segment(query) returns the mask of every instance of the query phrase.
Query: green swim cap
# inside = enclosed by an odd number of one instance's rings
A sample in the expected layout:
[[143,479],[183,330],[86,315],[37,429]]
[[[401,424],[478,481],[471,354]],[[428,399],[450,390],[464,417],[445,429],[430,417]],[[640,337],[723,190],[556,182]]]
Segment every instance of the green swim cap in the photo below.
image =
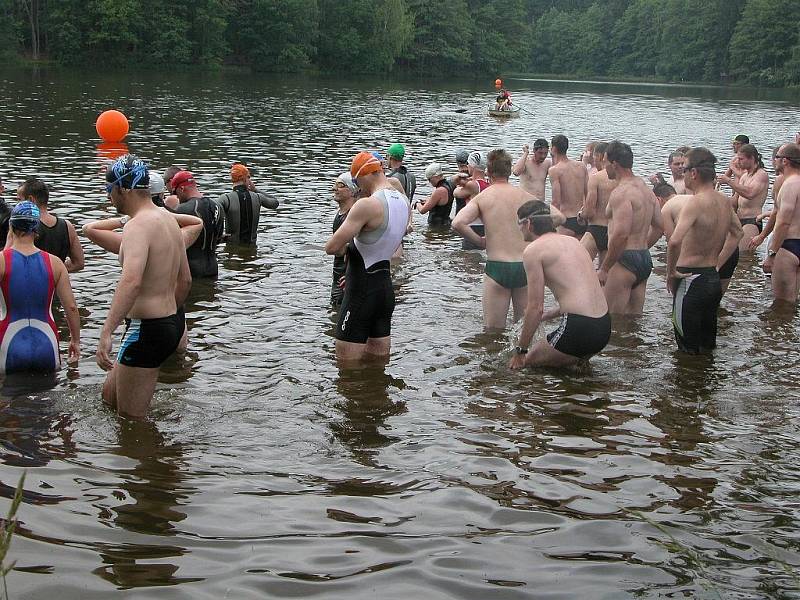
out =
[[398,143],[394,143],[388,148],[387,152],[388,156],[393,158],[402,160],[404,156],[405,152],[405,148],[404,148],[403,144]]

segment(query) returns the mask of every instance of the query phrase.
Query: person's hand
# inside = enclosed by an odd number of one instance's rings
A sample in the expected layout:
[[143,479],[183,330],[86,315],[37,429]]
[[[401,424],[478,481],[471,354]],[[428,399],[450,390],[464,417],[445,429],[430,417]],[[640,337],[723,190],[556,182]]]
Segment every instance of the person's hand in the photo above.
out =
[[528,155],[529,153],[529,146],[528,144],[524,144],[522,148],[522,151],[524,155]]
[[576,215],[577,221],[579,225],[588,225],[587,221],[584,217],[581,210]]
[[80,344],[79,340],[71,340],[68,348],[67,363],[70,365],[77,365],[79,361],[80,357]]
[[406,229],[406,235],[413,233],[414,229],[413,224],[409,224]]
[[601,268],[597,273],[599,282],[600,282],[601,287],[605,285],[608,277],[608,271],[605,270]]
[[721,175],[717,177],[717,183],[722,184],[728,185],[732,182],[733,178],[725,175]]
[[254,183],[250,177],[248,177],[247,180],[246,186],[249,191],[256,191],[256,187]]
[[773,269],[774,257],[768,256],[764,261],[762,264],[762,268],[765,273],[772,273]]
[[519,354],[515,353],[512,357],[509,363],[509,367],[513,370],[517,370],[525,366],[526,354]]
[[341,276],[337,284],[340,289],[344,289],[346,280],[345,279],[345,275]]
[[671,272],[673,273],[668,273],[666,277],[666,286],[670,294],[674,295],[680,280],[687,278],[692,274],[690,273],[682,273],[675,271]]
[[748,244],[748,250],[752,251],[759,247],[763,242],[765,238],[762,234],[758,234],[752,238]]
[[96,352],[96,362],[101,369],[108,371],[113,368],[113,362],[111,359],[111,350],[112,346],[110,334],[102,334],[98,343],[98,348]]

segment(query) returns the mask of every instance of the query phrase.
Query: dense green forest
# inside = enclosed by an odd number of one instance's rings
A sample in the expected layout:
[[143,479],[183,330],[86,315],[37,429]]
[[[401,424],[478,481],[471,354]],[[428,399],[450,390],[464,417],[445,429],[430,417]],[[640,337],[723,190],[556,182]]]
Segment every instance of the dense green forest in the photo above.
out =
[[171,0],[0,0],[0,56],[4,62],[18,58],[45,59],[68,65],[112,66],[192,64],[202,66],[239,65],[262,71],[294,71],[308,69],[359,73],[397,71],[442,76],[454,73],[497,74],[509,71],[564,75],[651,78],[673,81],[734,81],[776,86],[800,85],[799,0],[513,0]]

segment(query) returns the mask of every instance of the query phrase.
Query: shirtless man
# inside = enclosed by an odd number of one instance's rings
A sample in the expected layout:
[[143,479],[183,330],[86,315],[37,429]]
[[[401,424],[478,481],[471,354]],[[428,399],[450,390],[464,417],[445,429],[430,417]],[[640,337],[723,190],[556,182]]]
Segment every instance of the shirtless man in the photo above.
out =
[[552,205],[560,211],[566,219],[564,225],[559,227],[557,232],[579,238],[585,233],[586,228],[578,223],[577,213],[584,204],[587,191],[588,177],[587,169],[582,162],[570,160],[566,155],[569,145],[567,137],[562,135],[555,135],[551,141],[551,153],[553,160],[553,164],[548,173],[552,189]]
[[[106,172],[107,188],[112,204],[122,213],[130,217],[123,231],[119,256],[123,271],[101,331],[96,358],[98,365],[109,373],[103,385],[102,399],[117,410],[118,414],[136,418],[144,417],[152,400],[160,366],[177,348],[184,328],[184,319],[176,308],[183,304],[191,285],[191,277],[181,232],[176,220],[152,203],[149,190],[148,168],[142,160],[128,154],[118,159]],[[126,329],[115,363],[111,357],[112,335],[125,318]]]
[[[509,365],[514,370],[525,365],[563,367],[585,360],[602,350],[610,339],[611,321],[606,300],[595,274],[592,262],[574,238],[556,234],[549,207],[543,202],[534,200],[524,203],[517,212],[519,226],[526,241],[530,242],[523,253],[523,261],[528,282],[528,301],[518,345]],[[529,348],[534,335],[542,321],[551,319],[560,315],[561,319],[558,327],[544,339]],[[545,285],[552,291],[558,304],[555,308],[544,312],[544,299]]]
[[739,251],[744,252],[749,251],[749,246],[752,239],[761,232],[763,228],[762,223],[758,218],[761,214],[769,189],[769,176],[765,168],[760,154],[752,144],[742,144],[739,149],[737,156],[738,165],[742,170],[740,177],[722,175],[718,178],[718,182],[730,186],[734,193],[732,201],[743,228],[744,234],[740,242]]
[[724,174],[727,177],[734,177],[732,176],[740,177],[744,171],[738,162],[738,153],[740,148],[744,145],[750,143],[749,137],[745,135],[737,135],[732,142],[732,147],[734,152],[734,156],[731,160],[728,168]]
[[684,182],[683,167],[685,163],[685,153],[677,149],[668,156],[668,165],[671,175],[670,180],[666,180],[660,172],[650,176],[649,181],[654,187],[661,183],[665,183],[670,184],[678,195],[687,194],[686,188]]
[[756,219],[763,224],[763,219],[768,218],[767,223],[759,234],[752,239],[748,248],[749,250],[753,251],[761,245],[769,236],[773,231],[779,206],[778,201],[779,193],[785,177],[781,172],[782,168],[778,166],[779,161],[776,157],[781,147],[777,147],[773,149],[772,160],[773,169],[776,175],[772,185],[772,192],[771,192],[773,207],[767,212],[762,213]]
[[533,156],[529,156],[529,148],[526,143],[523,147],[523,153],[512,169],[513,175],[520,177],[520,187],[540,200],[545,201],[546,181],[549,169],[552,165],[552,160],[548,158],[549,144],[545,139],[534,140],[533,149]]
[[[520,206],[534,197],[523,189],[509,184],[508,180],[511,175],[512,163],[510,155],[504,150],[497,149],[488,153],[488,171],[492,185],[472,199],[453,221],[453,228],[472,244],[487,250],[487,258],[483,287],[483,322],[486,329],[505,329],[509,305],[513,304],[514,321],[518,320],[524,312],[527,290],[525,271],[522,261],[522,253],[527,244],[517,224],[517,211]],[[481,237],[468,225],[479,217],[485,225],[486,237]]]
[[772,274],[772,285],[775,303],[787,303],[796,304],[800,285],[800,145],[792,143],[781,146],[776,156],[776,166],[779,172],[784,178],[777,200],[778,207],[775,224],[766,259],[763,264],[764,271]]
[[599,141],[595,146],[594,164],[597,172],[589,176],[586,199],[582,209],[578,213],[579,218],[588,222],[587,231],[581,239],[581,243],[588,251],[592,259],[599,255],[600,264],[602,264],[608,248],[608,220],[606,214],[606,210],[609,197],[618,184],[617,180],[610,179],[605,169],[605,154],[608,144]]
[[652,262],[649,250],[651,244],[663,231],[658,201],[643,179],[632,174],[633,154],[628,145],[618,141],[609,143],[606,153],[606,170],[610,179],[619,181],[618,186],[610,195],[607,208],[609,235],[608,251],[598,273],[599,282],[605,286],[605,294],[611,314],[641,314],[643,310],[647,280],[652,270]]
[[391,343],[391,320],[395,304],[390,267],[391,256],[400,245],[405,234],[411,211],[408,198],[392,186],[383,171],[381,162],[369,152],[360,152],[352,161],[350,172],[354,184],[369,196],[360,199],[350,208],[344,221],[327,242],[324,250],[330,255],[347,255],[344,293],[336,328],[336,356],[339,361],[359,361],[370,358],[388,360]]
[[667,288],[673,295],[673,310],[672,317],[676,341],[680,350],[695,354],[716,348],[717,313],[721,297],[720,276],[717,269],[721,256],[732,253],[742,235],[742,229],[727,196],[714,189],[716,157],[705,148],[694,148],[688,152],[685,176],[687,188],[693,192],[680,211],[675,229],[669,238],[667,254]]

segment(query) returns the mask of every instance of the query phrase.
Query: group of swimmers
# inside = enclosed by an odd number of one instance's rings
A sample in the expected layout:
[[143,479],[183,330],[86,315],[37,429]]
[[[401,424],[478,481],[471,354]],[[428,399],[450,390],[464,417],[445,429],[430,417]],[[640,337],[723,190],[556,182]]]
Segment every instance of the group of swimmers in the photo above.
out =
[[[514,320],[525,317],[511,366],[568,366],[602,351],[611,336],[611,315],[639,315],[643,310],[647,281],[653,269],[650,248],[664,235],[667,240],[667,287],[673,298],[672,322],[678,348],[689,353],[709,352],[716,346],[717,310],[742,252],[752,252],[771,235],[763,271],[770,273],[775,302],[796,305],[800,276],[800,138],[776,148],[773,156],[776,178],[772,186],[774,206],[769,213],[762,212],[771,185],[759,153],[746,136],[737,136],[733,143],[734,156],[724,173],[717,176],[717,158],[706,148],[680,147],[667,158],[672,177],[652,176],[653,188],[633,172],[634,155],[629,145],[619,141],[590,144],[579,161],[568,158],[569,140],[560,134],[550,140],[538,139],[514,162],[508,152],[499,148],[488,153],[458,151],[458,172],[448,177],[440,163],[428,165],[425,175],[434,190],[426,200],[416,203],[403,195],[376,153],[362,152],[353,159],[350,170],[337,178],[335,196],[340,208],[325,252],[338,256],[332,289],[343,287],[343,296],[333,296],[334,305],[340,303],[336,333],[338,358],[345,360],[388,357],[394,297],[391,282],[391,259],[402,242],[413,207],[429,215],[429,227],[451,227],[463,237],[467,248],[486,249],[486,262],[483,283],[483,322],[486,329],[504,329],[511,306]],[[545,340],[531,344],[540,322],[557,318],[561,321]],[[558,305],[545,312],[545,287],[550,289]],[[551,204],[544,202],[547,183],[551,186]],[[519,186],[509,183],[512,175],[519,176]],[[719,191],[724,185],[732,191],[731,197]]]
[[[774,154],[773,210],[762,212],[770,183],[757,150],[746,140],[734,140],[735,155],[724,174],[716,176],[717,158],[706,148],[683,148],[669,155],[670,181],[654,175],[654,189],[634,173],[632,148],[620,141],[590,144],[580,161],[568,158],[569,140],[560,134],[550,140],[538,139],[515,162],[506,150],[457,152],[457,173],[448,176],[440,163],[429,164],[424,174],[434,190],[425,200],[415,201],[416,179],[403,164],[405,149],[400,143],[389,147],[386,160],[376,152],[359,152],[333,185],[339,207],[325,252],[336,256],[331,296],[338,309],[336,350],[339,360],[352,361],[389,356],[394,297],[390,261],[401,254],[403,239],[411,230],[413,210],[428,215],[429,227],[456,230],[466,246],[487,251],[483,287],[483,325],[488,329],[504,329],[511,306],[514,320],[525,319],[510,366],[568,366],[600,352],[610,340],[613,314],[641,314],[652,263],[649,250],[663,235],[667,238],[667,286],[673,297],[673,322],[678,348],[691,353],[710,351],[716,344],[717,308],[740,252],[752,251],[771,234],[764,270],[771,273],[775,300],[796,304],[800,272],[800,140],[780,146]],[[244,244],[255,242],[260,209],[278,207],[276,199],[256,189],[247,166],[237,163],[230,170],[232,189],[213,201],[202,194],[192,173],[172,166],[162,177],[133,155],[118,158],[106,171],[107,197],[121,216],[85,224],[83,231],[89,239],[118,256],[123,269],[100,334],[95,361],[107,372],[102,398],[122,414],[141,418],[149,408],[161,364],[185,342],[186,327],[183,306],[194,278],[217,275],[215,247],[224,236]],[[5,370],[55,370],[60,364],[57,329],[49,308],[56,293],[63,307],[70,336],[67,360],[74,363],[80,357],[80,321],[68,274],[83,269],[84,256],[74,226],[48,212],[48,186],[34,177],[19,186],[15,208],[0,207],[0,232],[7,227],[7,245],[0,258],[0,288],[6,308],[0,326],[0,366]],[[545,339],[532,343],[541,322],[559,317],[560,323]],[[126,328],[117,354],[112,356],[112,336],[124,320]],[[557,305],[545,311],[545,287],[551,289]],[[551,189],[551,204],[544,202],[548,181]],[[719,186],[729,186],[732,198],[719,191]],[[519,176],[519,186],[509,183],[513,175]]]

